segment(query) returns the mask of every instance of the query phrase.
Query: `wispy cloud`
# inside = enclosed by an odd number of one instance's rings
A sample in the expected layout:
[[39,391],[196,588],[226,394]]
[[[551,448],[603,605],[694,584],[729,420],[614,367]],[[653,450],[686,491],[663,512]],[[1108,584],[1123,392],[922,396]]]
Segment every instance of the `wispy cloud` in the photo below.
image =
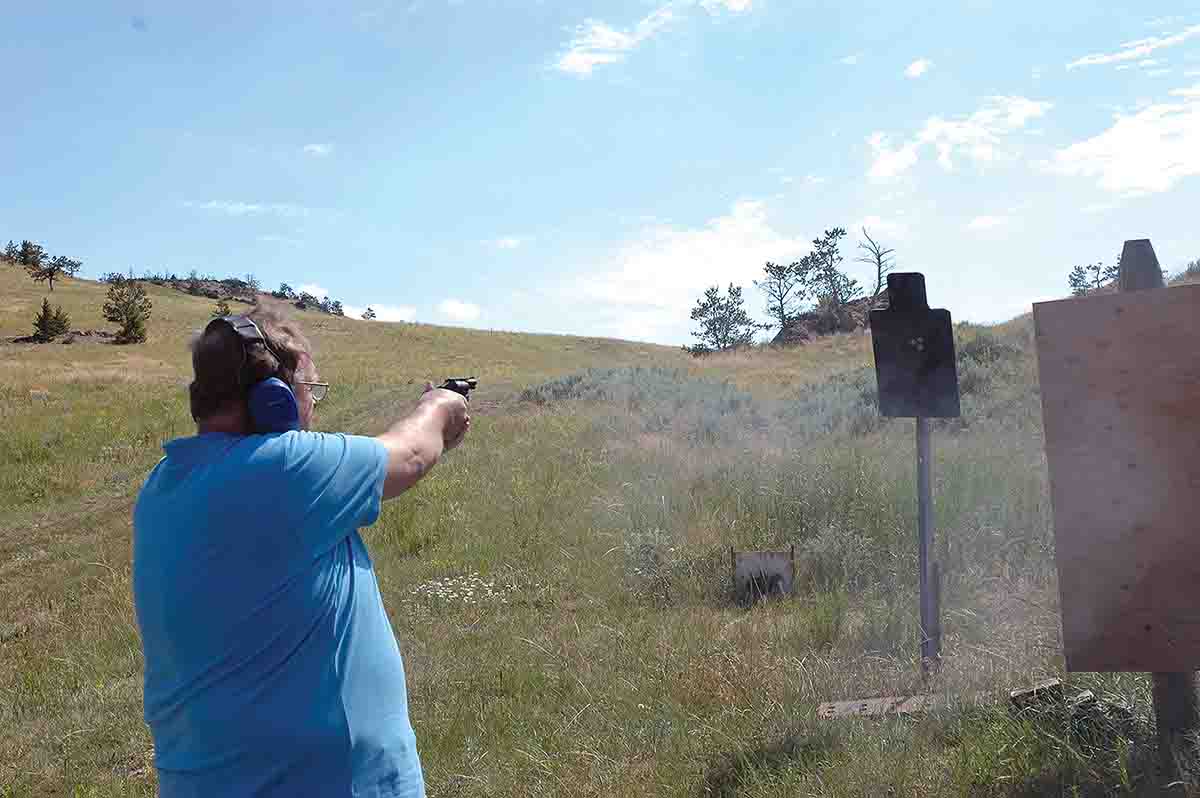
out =
[[840,64],[851,66],[858,64],[862,53],[855,53],[842,57],[839,61]]
[[924,58],[920,58],[908,65],[904,72],[905,76],[911,79],[918,78],[925,74],[933,65],[933,62]]
[[[412,322],[416,316],[416,311],[415,307],[403,305],[377,304],[368,305],[376,312],[375,321],[390,322]],[[360,320],[367,307],[347,304],[343,306],[346,316]]]
[[953,170],[953,157],[966,158],[977,162],[988,163],[1005,157],[1001,144],[1004,136],[1025,126],[1029,120],[1041,117],[1052,108],[1052,104],[1020,97],[997,96],[988,98],[980,109],[966,117],[947,119],[937,116],[929,118],[915,137],[895,146],[889,135],[881,131],[874,132],[867,141],[872,153],[872,163],[867,174],[872,178],[887,179],[904,173],[918,162],[922,148],[928,145],[936,149],[938,162],[945,170]]
[[1173,90],[1170,94],[1179,100],[1148,105],[1132,114],[1119,114],[1111,127],[1100,134],[1058,150],[1045,168],[1055,174],[1095,178],[1100,189],[1125,197],[1167,191],[1183,178],[1200,175],[1200,84],[1191,87]]
[[324,287],[319,284],[311,283],[300,284],[296,289],[298,293],[307,293],[319,299],[329,296],[329,292]]
[[302,151],[306,154],[316,157],[324,157],[329,155],[333,150],[333,145],[324,143],[312,143],[304,146]]
[[967,224],[967,229],[973,231],[984,231],[1006,226],[1010,223],[1009,217],[1000,215],[982,215],[974,218]]
[[283,217],[307,217],[312,213],[312,209],[297,205],[286,203],[268,203],[222,200],[211,200],[203,202],[193,201],[182,202],[184,207],[200,210],[216,212],[231,216],[244,216],[273,215]]
[[275,234],[257,235],[257,241],[268,243],[274,243],[283,244],[291,246],[299,246],[302,242],[300,239],[292,237]]
[[701,4],[708,13],[715,13],[724,10],[736,13],[741,13],[751,10],[753,4],[753,0],[701,0]]
[[437,308],[438,312],[451,320],[462,323],[477,320],[481,314],[481,310],[478,305],[457,299],[450,298],[442,301]]
[[644,17],[631,28],[619,29],[605,22],[592,18],[587,19],[575,29],[573,36],[555,62],[555,68],[566,73],[584,76],[591,74],[596,67],[621,62],[635,49],[664,31],[673,24],[691,8],[699,5],[711,14],[726,11],[740,14],[751,10],[753,0],[670,0]]
[[561,71],[578,75],[590,75],[596,66],[621,62],[628,53],[666,28],[676,17],[670,4],[657,9],[637,23],[630,31],[618,30],[599,20],[589,19],[577,28],[574,36],[556,63],[556,67]]
[[853,233],[864,229],[878,240],[882,238],[894,240],[908,238],[910,231],[909,225],[903,220],[894,218],[886,218],[875,215],[870,215],[858,220],[850,229]]
[[810,174],[805,176],[804,183],[811,186],[819,185],[827,182],[827,178]]
[[490,242],[495,248],[503,250],[514,250],[529,242],[532,239],[516,236],[506,236],[494,240]]
[[1067,64],[1067,69],[1074,69],[1079,67],[1133,61],[1144,58],[1157,50],[1177,45],[1195,36],[1200,36],[1200,24],[1188,27],[1177,33],[1161,37],[1155,36],[1127,42],[1120,45],[1116,52],[1092,54],[1080,58]]

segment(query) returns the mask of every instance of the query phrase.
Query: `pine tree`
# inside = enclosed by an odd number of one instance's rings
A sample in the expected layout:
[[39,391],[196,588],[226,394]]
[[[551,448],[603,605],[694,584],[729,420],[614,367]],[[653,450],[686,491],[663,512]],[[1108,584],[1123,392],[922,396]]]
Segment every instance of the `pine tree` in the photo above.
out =
[[145,342],[147,333],[146,323],[151,314],[152,303],[139,282],[130,278],[110,286],[103,309],[104,319],[121,325],[117,339],[118,343],[136,343]]
[[19,262],[20,251],[16,244],[11,239],[5,248],[3,258],[9,262],[15,264]]
[[768,326],[754,322],[744,308],[742,288],[731,283],[725,296],[721,295],[719,286],[710,286],[691,312],[691,320],[700,322],[700,329],[691,333],[700,341],[695,346],[683,348],[690,353],[697,356],[713,352],[726,351],[752,344],[755,332]]
[[69,315],[64,311],[61,305],[56,305],[52,319],[52,326],[56,335],[64,335],[69,332],[71,323]]
[[1073,267],[1068,277],[1068,282],[1073,296],[1081,296],[1098,289],[1116,280],[1120,274],[1120,256],[1114,265],[1105,266],[1101,261],[1085,266],[1077,265]]
[[48,299],[44,298],[41,308],[34,321],[34,338],[39,341],[49,341],[58,336],[69,332],[70,324],[70,318],[59,304],[52,309]]
[[53,330],[53,312],[48,299],[44,298],[41,308],[34,321],[34,338],[40,341],[49,341],[54,337]]
[[755,282],[755,286],[766,296],[766,314],[775,321],[775,325],[783,329],[796,314],[805,297],[806,287],[801,280],[795,263],[786,265],[767,262],[764,267],[764,280]]

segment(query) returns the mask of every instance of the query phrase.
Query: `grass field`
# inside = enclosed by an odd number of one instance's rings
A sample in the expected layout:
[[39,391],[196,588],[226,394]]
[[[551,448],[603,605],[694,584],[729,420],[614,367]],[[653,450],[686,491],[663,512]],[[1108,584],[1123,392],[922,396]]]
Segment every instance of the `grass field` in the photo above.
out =
[[[671,348],[609,340],[525,335],[339,319],[300,313],[315,343],[318,366],[334,387],[318,413],[318,428],[374,434],[406,410],[425,380],[473,373],[481,378],[471,438],[414,491],[388,506],[365,534],[408,667],[411,707],[431,796],[851,796],[1155,794],[1148,761],[1149,685],[1145,675],[1072,676],[1068,684],[1129,705],[1133,718],[1081,725],[1054,711],[1015,716],[1005,709],[1007,690],[1062,671],[1049,509],[1029,322],[958,330],[965,417],[935,427],[938,558],[945,573],[945,666],[925,687],[916,662],[916,558],[912,423],[877,418],[868,336],[841,336],[795,351],[754,351],[696,361]],[[16,268],[0,264],[0,797],[153,795],[152,747],[141,717],[141,661],[130,597],[130,506],[165,439],[188,434],[186,337],[206,321],[213,302],[150,286],[155,306],[146,345],[7,343],[27,333],[43,292]],[[728,602],[728,548],[796,546],[803,580],[796,598],[745,612]],[[943,696],[946,707],[916,718],[818,720],[820,701],[925,691]],[[103,285],[69,279],[53,291],[78,328],[99,327]]]

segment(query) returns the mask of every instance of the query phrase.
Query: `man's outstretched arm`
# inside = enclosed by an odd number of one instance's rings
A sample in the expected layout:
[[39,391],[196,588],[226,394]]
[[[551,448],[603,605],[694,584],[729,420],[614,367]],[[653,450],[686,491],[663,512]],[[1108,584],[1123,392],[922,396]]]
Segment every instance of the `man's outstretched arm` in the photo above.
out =
[[466,399],[453,391],[433,388],[428,383],[419,403],[412,413],[398,422],[377,438],[388,451],[387,473],[384,484],[383,500],[396,497],[414,485],[436,464],[443,452],[456,447],[466,435],[470,425]]

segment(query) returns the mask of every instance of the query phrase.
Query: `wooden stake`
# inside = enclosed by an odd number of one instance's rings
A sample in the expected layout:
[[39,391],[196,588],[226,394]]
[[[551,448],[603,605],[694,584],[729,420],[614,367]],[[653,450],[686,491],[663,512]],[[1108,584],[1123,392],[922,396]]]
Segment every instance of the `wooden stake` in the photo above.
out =
[[[1179,783],[1179,760],[1185,756],[1190,757],[1196,743],[1193,737],[1200,728],[1200,706],[1198,702],[1195,672],[1153,672],[1153,696],[1160,760],[1160,784],[1173,786],[1179,793],[1184,793],[1184,785]],[[1125,241],[1121,258],[1121,265],[1118,281],[1118,290],[1123,292],[1165,287],[1161,270],[1149,239]]]
[[919,572],[921,651],[922,674],[927,675],[938,670],[940,655],[940,642],[937,628],[939,613],[933,580],[930,554],[933,546],[933,513],[931,475],[931,449],[929,419],[919,416],[916,421],[919,525],[919,544],[918,548]]

